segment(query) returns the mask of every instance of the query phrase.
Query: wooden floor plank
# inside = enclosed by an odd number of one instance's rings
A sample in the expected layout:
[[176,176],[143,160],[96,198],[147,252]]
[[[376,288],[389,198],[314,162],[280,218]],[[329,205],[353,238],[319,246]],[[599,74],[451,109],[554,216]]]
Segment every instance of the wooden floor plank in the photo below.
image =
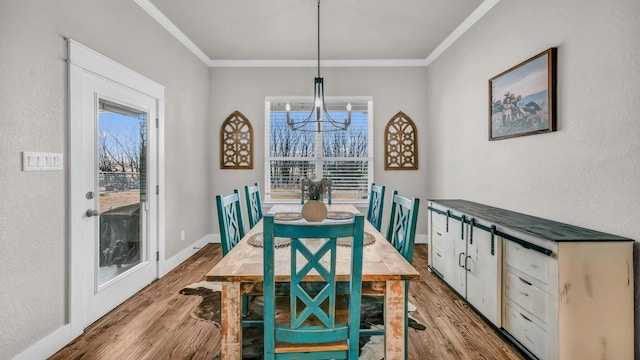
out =
[[[151,284],[118,307],[85,329],[83,334],[50,358],[54,360],[85,359],[213,359],[220,350],[220,330],[212,323],[191,318],[191,312],[200,301],[201,297],[178,294],[185,285],[203,280],[205,274],[222,258],[220,244],[209,244],[185,262],[159,280]],[[476,312],[442,281],[426,269],[427,245],[416,245],[413,264],[421,274],[421,281],[411,282],[409,297],[418,310],[410,315],[427,327],[425,331],[409,328],[409,358],[417,360],[430,359],[526,359],[524,355],[495,329],[487,324]]]

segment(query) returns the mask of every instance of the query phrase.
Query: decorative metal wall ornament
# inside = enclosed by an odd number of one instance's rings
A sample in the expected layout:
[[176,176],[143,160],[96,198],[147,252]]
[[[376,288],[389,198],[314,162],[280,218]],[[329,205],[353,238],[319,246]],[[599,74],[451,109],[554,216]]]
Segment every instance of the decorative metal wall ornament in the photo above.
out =
[[220,135],[220,165],[221,169],[253,169],[253,131],[252,126],[248,119],[239,111],[235,111],[228,116],[221,126]]
[[418,169],[418,146],[417,129],[413,121],[407,115],[400,111],[390,119],[385,128],[385,170],[414,170]]

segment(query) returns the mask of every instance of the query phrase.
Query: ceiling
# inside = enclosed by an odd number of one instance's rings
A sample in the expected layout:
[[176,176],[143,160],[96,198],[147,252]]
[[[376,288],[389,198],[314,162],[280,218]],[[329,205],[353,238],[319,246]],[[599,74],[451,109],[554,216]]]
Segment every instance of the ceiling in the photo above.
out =
[[[148,13],[209,66],[314,66],[317,62],[318,11],[317,0],[187,0],[183,1],[167,0],[134,0]],[[324,65],[361,66],[426,66],[500,0],[322,0],[320,7],[320,55]]]

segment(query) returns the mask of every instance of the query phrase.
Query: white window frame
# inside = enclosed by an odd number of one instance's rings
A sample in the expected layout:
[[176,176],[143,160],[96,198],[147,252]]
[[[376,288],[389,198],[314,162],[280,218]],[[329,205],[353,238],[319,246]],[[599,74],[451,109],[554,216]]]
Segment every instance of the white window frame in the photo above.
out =
[[[313,97],[289,96],[267,96],[265,99],[265,153],[264,184],[265,194],[263,201],[270,204],[281,203],[299,203],[300,199],[273,199],[270,192],[271,186],[271,161],[278,158],[272,158],[270,154],[271,140],[271,120],[270,118],[272,102],[299,102],[303,101],[313,103]],[[367,150],[367,165],[368,171],[367,178],[367,191],[364,198],[358,200],[352,199],[348,200],[332,197],[332,203],[340,203],[367,204],[374,172],[373,151],[373,125],[374,121],[373,106],[373,98],[370,96],[345,96],[341,97],[325,97],[326,103],[335,102],[367,102],[368,121],[367,128],[368,135]],[[345,160],[345,158],[324,158],[321,151],[316,151],[315,154],[316,173],[322,174],[322,164],[325,161],[338,160]],[[316,148],[322,148],[322,135],[316,132]],[[295,158],[293,160],[308,160],[311,158]]]

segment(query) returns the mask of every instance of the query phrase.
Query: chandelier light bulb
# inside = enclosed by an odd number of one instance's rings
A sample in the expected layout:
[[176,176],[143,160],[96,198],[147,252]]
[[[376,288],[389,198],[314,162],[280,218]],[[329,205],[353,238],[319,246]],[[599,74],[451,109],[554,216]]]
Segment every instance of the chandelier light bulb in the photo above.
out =
[[316,108],[320,108],[322,105],[322,100],[319,98],[321,97],[317,97],[315,101],[315,104]]
[[350,102],[349,101],[346,107],[346,109],[349,113],[352,109],[352,106]]
[[285,108],[285,109],[288,113],[291,109],[291,107],[289,103],[290,102],[287,102]]

